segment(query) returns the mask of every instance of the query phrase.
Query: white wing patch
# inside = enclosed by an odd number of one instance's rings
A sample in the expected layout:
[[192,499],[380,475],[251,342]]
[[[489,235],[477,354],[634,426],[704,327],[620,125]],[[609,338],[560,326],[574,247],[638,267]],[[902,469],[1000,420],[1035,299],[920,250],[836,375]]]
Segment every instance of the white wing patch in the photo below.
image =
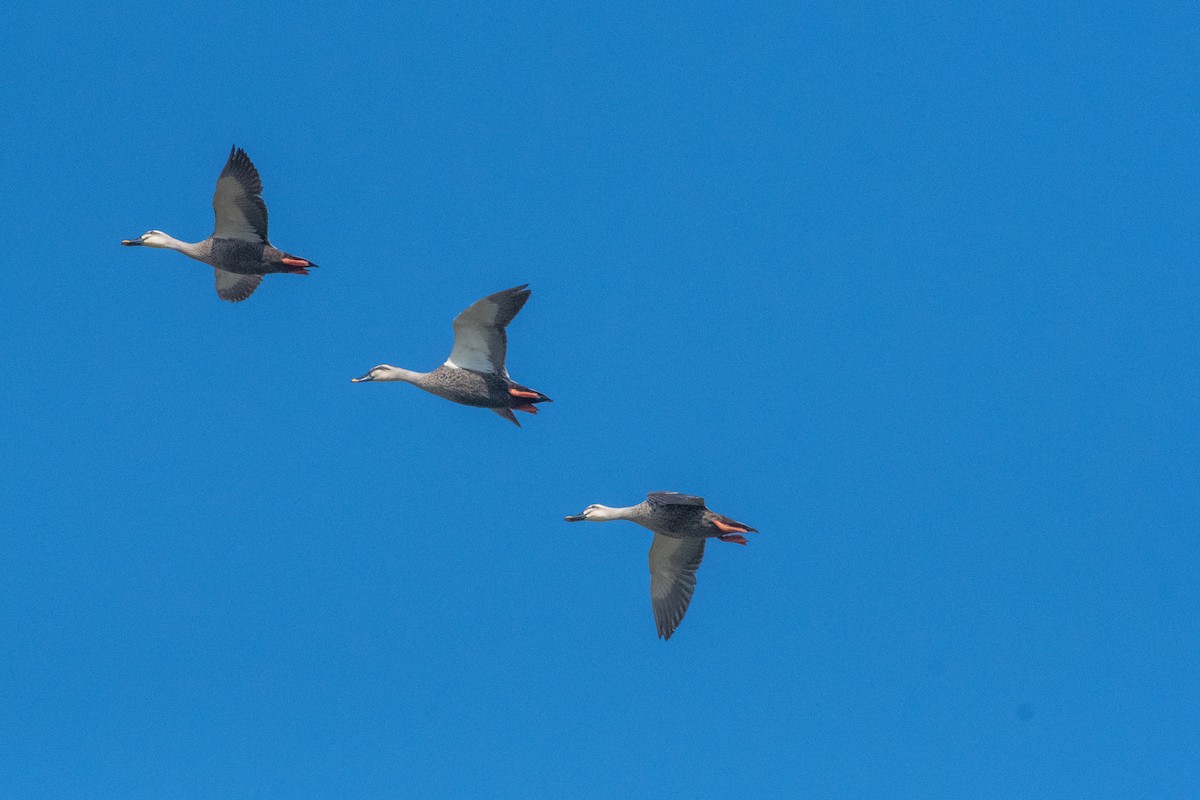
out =
[[453,326],[455,335],[454,343],[449,359],[445,362],[447,366],[501,375],[507,378],[506,360],[507,338],[505,327],[521,309],[530,294],[525,285],[490,295],[475,302],[454,319]]
[[[455,339],[451,355],[446,364],[450,366],[487,373],[497,372],[492,344],[501,334],[494,329],[483,328],[472,325],[457,325],[455,329]],[[499,353],[500,358],[503,359],[503,353]],[[501,371],[507,376],[506,369]]]

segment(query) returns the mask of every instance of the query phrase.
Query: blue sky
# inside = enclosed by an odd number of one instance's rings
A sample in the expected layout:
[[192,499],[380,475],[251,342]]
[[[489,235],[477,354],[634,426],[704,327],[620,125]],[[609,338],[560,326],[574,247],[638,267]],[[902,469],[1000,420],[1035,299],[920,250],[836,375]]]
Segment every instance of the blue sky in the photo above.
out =
[[[1200,791],[1198,304],[1197,13],[1194,4],[1014,3],[992,10],[947,3],[645,6],[282,4],[109,3],[101,10],[6,2],[0,34],[5,264],[0,446],[0,795],[13,798],[748,797],[863,798],[1195,797]],[[509,331],[512,375],[555,399],[521,428],[405,386],[349,383],[377,362],[430,370],[448,354],[451,317],[480,296],[528,281],[535,293]],[[271,276],[247,303],[220,303],[208,269],[174,253],[120,248],[119,241],[154,227],[193,242],[211,233],[211,190],[231,143],[245,147],[263,175],[273,243],[322,265],[310,277]],[[689,614],[670,643],[656,640],[648,596],[648,533],[630,524],[568,526],[561,518],[594,502],[629,505],[651,490],[687,491],[763,531],[745,548],[711,544]]]

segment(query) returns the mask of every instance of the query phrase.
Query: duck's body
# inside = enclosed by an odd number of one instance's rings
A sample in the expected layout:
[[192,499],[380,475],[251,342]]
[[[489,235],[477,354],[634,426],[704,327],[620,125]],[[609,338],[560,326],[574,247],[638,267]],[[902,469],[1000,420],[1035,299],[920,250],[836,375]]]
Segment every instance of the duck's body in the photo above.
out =
[[649,529],[655,534],[649,555],[652,605],[659,637],[668,640],[680,623],[690,603],[696,583],[695,575],[703,557],[707,537],[744,545],[748,542],[742,534],[757,531],[753,527],[707,509],[703,498],[672,492],[653,492],[642,502],[631,507],[613,508],[600,505],[589,506],[582,514],[565,517],[568,522],[627,520]]
[[261,196],[262,186],[258,172],[244,151],[235,147],[218,179],[213,201],[216,222],[213,235],[196,243],[184,242],[157,230],[151,230],[137,239],[121,241],[126,246],[145,246],[175,250],[215,268],[217,294],[221,299],[233,302],[244,300],[257,288],[264,275],[277,273],[308,274],[308,269],[318,266],[307,260],[287,253],[271,245],[267,237],[267,208]]
[[550,399],[518,384],[508,378],[498,374],[442,365],[430,373],[417,373],[418,377],[409,382],[433,394],[463,405],[496,409],[510,409],[526,405],[523,398],[512,393],[514,389],[539,395],[533,402],[544,402]]
[[228,272],[245,275],[263,275],[277,273],[307,274],[307,268],[315,265],[300,266],[296,264],[297,257],[290,255],[267,243],[232,239],[210,238],[208,242],[209,255],[205,262]]
[[[158,231],[150,231],[138,240],[126,240],[122,242],[128,246],[141,245],[175,250],[220,270],[239,275],[261,276],[278,273],[307,274],[307,269],[316,265],[299,266],[294,262],[301,260],[267,243],[213,237],[194,243],[183,242]],[[148,236],[151,241],[141,241]]]
[[507,339],[505,328],[528,299],[530,292],[524,285],[487,296],[471,305],[454,320],[455,340],[449,360],[431,372],[417,372],[385,364],[377,366],[352,382],[391,381],[406,382],[442,398],[464,405],[489,409],[519,426],[513,410],[538,413],[534,404],[551,401],[545,395],[515,382],[509,377],[505,364]]

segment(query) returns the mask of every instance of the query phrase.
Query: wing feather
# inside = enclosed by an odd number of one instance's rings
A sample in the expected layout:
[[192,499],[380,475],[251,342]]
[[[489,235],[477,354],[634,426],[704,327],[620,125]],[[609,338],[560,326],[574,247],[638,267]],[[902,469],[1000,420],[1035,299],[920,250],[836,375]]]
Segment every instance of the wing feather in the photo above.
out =
[[266,204],[261,196],[262,184],[258,172],[243,149],[234,147],[224,168],[219,176],[213,198],[215,218],[214,238],[231,239],[268,244],[268,216]]
[[679,506],[694,506],[705,507],[705,502],[703,498],[674,492],[652,492],[647,495],[647,500],[651,506],[658,507],[678,505]]
[[690,604],[696,584],[696,573],[704,554],[705,538],[673,538],[656,533],[649,554],[649,566],[651,574],[651,599],[659,638],[669,639],[682,620]]
[[490,295],[474,303],[458,315],[453,322],[454,334],[454,345],[446,365],[486,373],[494,373],[509,377],[505,364],[507,340],[505,328],[521,309],[532,293],[523,285]]
[[216,291],[220,299],[232,302],[239,302],[249,297],[260,284],[263,276],[253,275],[245,275],[228,272],[220,269],[215,269]]

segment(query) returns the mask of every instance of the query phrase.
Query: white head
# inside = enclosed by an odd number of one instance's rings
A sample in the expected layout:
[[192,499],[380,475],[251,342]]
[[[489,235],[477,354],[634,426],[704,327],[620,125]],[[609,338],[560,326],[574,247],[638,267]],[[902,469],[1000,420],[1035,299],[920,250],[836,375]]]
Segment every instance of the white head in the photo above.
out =
[[361,377],[352,379],[352,382],[387,381],[404,381],[409,380],[412,374],[409,370],[404,369],[385,364],[381,364],[372,368],[370,371]]
[[174,239],[160,230],[150,230],[138,238],[131,240],[123,240],[122,244],[126,246],[146,246],[158,248],[169,248]]
[[593,504],[585,508],[583,512],[577,515],[566,516],[565,520],[569,522],[584,521],[603,522],[623,518],[622,512],[626,509],[613,508],[598,504]]

